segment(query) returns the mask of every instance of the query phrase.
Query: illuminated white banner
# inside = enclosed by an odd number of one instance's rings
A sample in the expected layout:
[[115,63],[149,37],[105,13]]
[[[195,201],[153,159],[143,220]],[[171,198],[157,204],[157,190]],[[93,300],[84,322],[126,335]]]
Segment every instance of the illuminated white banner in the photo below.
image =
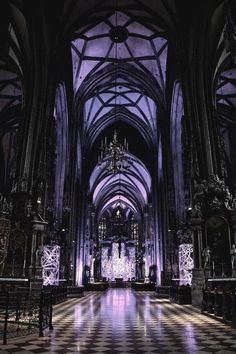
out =
[[43,255],[41,263],[42,264],[43,274],[43,285],[59,285],[59,279],[60,259],[60,246],[54,245],[53,246],[49,245],[45,245],[43,249]]
[[135,267],[135,246],[126,247],[124,243],[121,243],[120,254],[119,253],[119,243],[112,243],[111,253],[109,253],[110,247],[102,247],[102,257],[101,262],[102,270],[101,268],[102,277],[108,280],[113,281],[117,278],[121,278],[125,281],[129,281],[136,276]]
[[180,285],[191,285],[192,281],[192,270],[194,266],[193,255],[193,245],[191,244],[183,244],[179,245],[179,271],[180,277],[179,275],[180,281]]

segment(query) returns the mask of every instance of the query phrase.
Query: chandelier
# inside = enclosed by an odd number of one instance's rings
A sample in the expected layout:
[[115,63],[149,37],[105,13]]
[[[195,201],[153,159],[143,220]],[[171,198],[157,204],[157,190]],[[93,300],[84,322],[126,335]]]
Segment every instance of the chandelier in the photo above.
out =
[[125,138],[124,141],[124,145],[121,144],[117,139],[117,133],[118,132],[114,131],[113,139],[109,144],[107,141],[107,137],[105,137],[105,141],[101,141],[100,152],[100,154],[98,160],[98,164],[101,165],[104,161],[106,164],[106,169],[114,174],[118,173],[125,170],[129,169],[132,164],[132,160],[128,155],[127,157],[128,147],[128,143]]
[[[121,172],[130,168],[132,161],[128,154],[128,143],[125,137],[123,146],[118,140],[117,137],[117,132],[118,131],[114,130],[113,139],[108,144],[106,136],[104,142],[102,139],[100,149],[100,154],[98,158],[98,166],[105,162],[106,164],[106,169],[110,172],[114,174]],[[114,95],[115,103],[114,112],[115,110],[114,117],[116,122],[118,121],[117,114],[117,90],[118,68],[118,50],[117,45],[125,35],[122,31],[122,27],[118,25],[117,11],[115,12],[116,20],[116,26],[111,30],[110,35],[111,39],[115,44],[115,53],[114,66],[115,74]]]

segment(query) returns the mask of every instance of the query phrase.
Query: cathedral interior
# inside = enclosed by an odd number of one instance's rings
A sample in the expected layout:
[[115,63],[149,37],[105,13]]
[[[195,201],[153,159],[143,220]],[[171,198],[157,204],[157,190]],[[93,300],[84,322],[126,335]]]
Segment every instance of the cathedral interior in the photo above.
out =
[[141,353],[234,353],[236,345],[236,177],[236,0],[86,0],[7,0],[0,3],[0,340],[4,345],[0,353]]

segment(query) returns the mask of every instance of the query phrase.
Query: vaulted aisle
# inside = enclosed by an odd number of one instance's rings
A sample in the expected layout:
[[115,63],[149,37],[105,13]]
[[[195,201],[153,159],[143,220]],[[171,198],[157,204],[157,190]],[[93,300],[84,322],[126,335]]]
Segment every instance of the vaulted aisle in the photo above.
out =
[[183,306],[172,304],[167,299],[159,299],[151,292],[134,292],[129,289],[111,289],[104,293],[94,292],[87,293],[84,298],[70,300],[55,307],[54,320],[54,330],[43,338],[29,337],[26,343],[25,339],[17,340],[17,346],[11,340],[0,353],[62,353],[86,353],[90,354],[97,353],[133,353],[137,354],[154,353],[236,353],[236,341],[235,330],[224,324],[202,315],[196,311],[192,310],[192,306]]

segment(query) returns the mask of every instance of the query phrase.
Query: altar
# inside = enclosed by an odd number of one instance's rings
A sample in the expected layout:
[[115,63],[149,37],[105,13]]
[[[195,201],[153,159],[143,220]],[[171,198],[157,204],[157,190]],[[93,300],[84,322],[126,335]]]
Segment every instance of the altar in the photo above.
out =
[[135,246],[128,246],[124,243],[113,242],[109,247],[106,246],[102,246],[101,263],[101,272],[102,278],[105,278],[110,281],[114,281],[118,278],[123,279],[123,281],[130,281],[136,277],[136,273],[135,250]]

